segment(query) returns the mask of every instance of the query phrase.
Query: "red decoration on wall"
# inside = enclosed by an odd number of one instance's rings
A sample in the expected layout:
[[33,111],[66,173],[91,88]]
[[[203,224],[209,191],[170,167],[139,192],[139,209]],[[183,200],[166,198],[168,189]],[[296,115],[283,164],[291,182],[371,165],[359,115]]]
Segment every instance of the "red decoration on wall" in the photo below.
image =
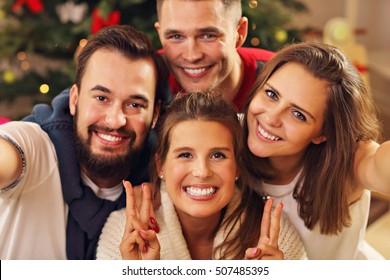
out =
[[42,2],[40,1],[42,0],[18,0],[17,2],[13,4],[12,9],[15,12],[20,9],[22,5],[26,4],[29,9],[31,12],[36,14],[42,11],[44,7]]
[[367,73],[368,71],[368,70],[367,66],[361,64],[356,62],[353,63],[357,69],[360,73]]
[[106,19],[101,16],[100,17],[99,10],[95,8],[92,14],[92,20],[91,31],[93,35],[95,33],[104,27],[119,24],[120,22],[120,15],[121,17],[120,11],[113,11],[108,15],[107,19]]
[[0,116],[0,125],[8,122],[11,121],[10,119],[3,117]]

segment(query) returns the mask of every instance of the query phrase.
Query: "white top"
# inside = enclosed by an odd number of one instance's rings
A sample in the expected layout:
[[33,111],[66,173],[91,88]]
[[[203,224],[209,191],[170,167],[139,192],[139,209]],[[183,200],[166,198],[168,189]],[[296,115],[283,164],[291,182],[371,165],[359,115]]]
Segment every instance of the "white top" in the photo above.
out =
[[[168,194],[162,185],[161,194],[161,205],[156,214],[156,218],[160,228],[160,232],[157,235],[161,247],[160,260],[192,260],[188,249],[186,241],[182,233],[180,222],[174,207],[170,199]],[[126,222],[126,217],[125,208],[111,213],[102,231],[98,245],[97,252],[97,259],[121,260],[121,255],[119,249],[120,242],[121,242]],[[285,216],[281,218],[281,226],[279,240],[279,247],[284,253],[286,259],[306,259],[306,254],[302,243],[297,233],[292,225]],[[222,243],[224,239],[225,228],[221,228],[216,235],[213,248]],[[237,191],[234,197],[228,208],[226,216],[235,209],[230,205],[237,205],[238,201],[240,197]],[[220,259],[218,252],[214,259]]]
[[303,242],[309,259],[341,260],[342,259],[348,260],[359,259],[382,259],[384,258],[364,240],[367,224],[370,205],[370,191],[365,190],[361,198],[353,204],[349,206],[349,210],[352,222],[351,226],[342,230],[338,235],[325,235],[320,233],[318,224],[311,230],[305,227],[303,220],[298,216],[298,206],[297,201],[292,197],[293,193],[294,187],[297,182],[300,172],[292,182],[286,185],[274,185],[262,183],[263,188],[261,191],[261,182],[256,190],[260,193],[266,193],[275,198],[275,203],[283,201],[284,207],[283,212],[287,214],[290,220],[298,232]]
[[112,201],[116,201],[119,198],[123,191],[123,184],[121,183],[111,188],[99,188],[82,170],[80,176],[83,183],[87,186],[91,188],[97,197]]
[[10,122],[0,126],[0,137],[8,136],[23,152],[25,159],[25,173],[20,177],[20,181],[11,188],[0,192],[0,259],[66,259],[66,241],[65,237],[67,217],[67,207],[64,202],[62,194],[57,158],[54,147],[47,134],[37,124],[25,122]]

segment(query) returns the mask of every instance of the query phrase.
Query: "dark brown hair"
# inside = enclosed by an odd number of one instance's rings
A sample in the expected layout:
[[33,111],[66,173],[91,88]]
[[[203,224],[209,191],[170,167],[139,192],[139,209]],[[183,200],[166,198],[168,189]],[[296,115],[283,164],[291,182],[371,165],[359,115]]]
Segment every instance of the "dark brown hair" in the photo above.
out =
[[[303,170],[294,191],[294,198],[298,201],[299,213],[307,228],[312,229],[318,222],[322,234],[336,234],[341,231],[344,226],[349,226],[351,222],[348,208],[349,204],[348,197],[354,190],[352,185],[354,156],[360,141],[379,140],[380,134],[380,124],[377,118],[371,95],[354,65],[346,57],[343,53],[336,48],[319,42],[306,42],[291,45],[284,48],[270,61],[265,65],[251,93],[244,110],[246,117],[250,102],[271,76],[284,64],[291,62],[300,64],[315,77],[326,82],[329,96],[327,100],[322,133],[328,140],[318,145],[311,143],[306,149],[303,161]],[[246,144],[245,160],[252,175],[257,177],[261,176],[274,177],[279,176],[273,172],[266,158],[258,158],[250,152]],[[248,136],[247,120],[245,116],[244,129],[244,135]]]
[[133,59],[139,59],[152,58],[155,64],[156,68],[157,84],[155,101],[159,100],[165,97],[167,70],[161,56],[156,53],[149,38],[142,32],[137,30],[129,25],[113,25],[102,29],[88,38],[88,42],[84,48],[81,51],[77,58],[76,78],[75,83],[79,89],[80,88],[87,64],[92,55],[98,50],[103,49],[114,50],[124,55],[125,57]]

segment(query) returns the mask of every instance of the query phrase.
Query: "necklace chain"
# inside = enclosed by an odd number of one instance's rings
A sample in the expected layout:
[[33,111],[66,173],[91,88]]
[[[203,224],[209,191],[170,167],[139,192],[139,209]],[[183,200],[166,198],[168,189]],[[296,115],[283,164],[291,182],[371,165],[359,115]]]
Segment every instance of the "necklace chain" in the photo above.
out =
[[[289,190],[288,191],[278,195],[272,195],[272,196],[268,193],[264,191],[263,192],[262,191],[260,195],[263,201],[265,202],[271,198],[271,197],[276,198],[282,198],[292,193],[294,191]],[[295,199],[295,196],[294,197]]]

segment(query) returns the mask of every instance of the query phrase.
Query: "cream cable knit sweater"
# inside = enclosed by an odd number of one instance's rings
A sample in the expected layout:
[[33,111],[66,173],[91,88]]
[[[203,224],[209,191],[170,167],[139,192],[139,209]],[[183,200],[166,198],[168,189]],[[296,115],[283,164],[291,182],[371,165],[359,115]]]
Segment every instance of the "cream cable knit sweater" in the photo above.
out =
[[[160,260],[192,260],[187,247],[186,241],[182,233],[181,225],[173,205],[163,185],[161,191],[161,205],[156,214],[156,218],[160,227],[160,231],[157,236],[161,247]],[[121,260],[121,255],[119,249],[120,242],[121,242],[126,222],[125,208],[111,213],[102,231],[97,249],[97,259]],[[306,253],[300,238],[292,225],[285,216],[282,215],[280,232],[279,237],[279,249],[284,252],[285,259],[295,260],[298,259],[306,259]],[[223,242],[225,229],[221,227],[216,236],[214,242],[214,248]],[[236,191],[233,199],[227,211],[226,216],[228,216],[240,198],[239,191]],[[213,258],[218,259],[218,254]]]

